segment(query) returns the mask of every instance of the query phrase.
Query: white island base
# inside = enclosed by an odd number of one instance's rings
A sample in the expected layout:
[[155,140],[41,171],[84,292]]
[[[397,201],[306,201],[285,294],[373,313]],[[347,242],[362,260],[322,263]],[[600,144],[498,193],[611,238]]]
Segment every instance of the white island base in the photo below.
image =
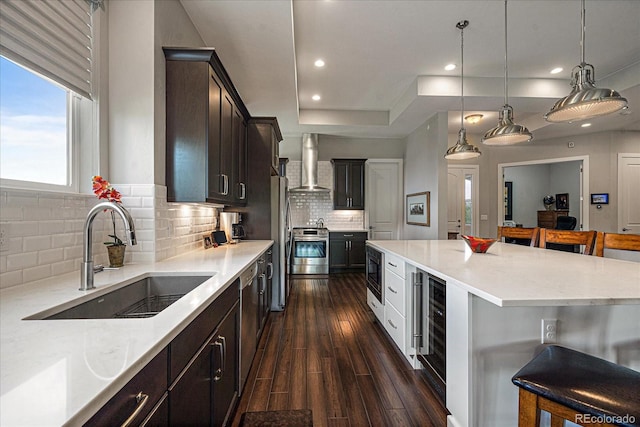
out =
[[[511,383],[512,376],[533,357],[542,337],[542,319],[557,319],[557,343],[640,371],[640,263],[629,262],[500,243],[494,244],[486,254],[472,254],[463,241],[368,241],[369,245],[392,257],[404,261],[406,266],[407,305],[406,323],[407,335],[411,329],[411,272],[419,269],[446,280],[446,405],[451,414],[448,418],[448,425],[458,427],[476,426],[509,427],[517,425],[518,407],[518,388]],[[419,366],[415,360],[415,349],[408,334],[404,347],[400,349],[414,367]]]

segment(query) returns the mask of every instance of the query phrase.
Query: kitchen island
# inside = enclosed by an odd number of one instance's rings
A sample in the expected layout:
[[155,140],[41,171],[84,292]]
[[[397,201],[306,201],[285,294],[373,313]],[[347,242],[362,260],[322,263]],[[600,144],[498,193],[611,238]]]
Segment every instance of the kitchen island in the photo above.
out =
[[[0,400],[0,426],[82,425],[95,413],[237,279],[247,266],[251,265],[272,245],[273,241],[244,241],[235,245],[226,245],[211,249],[195,251],[160,262],[148,264],[131,264],[119,269],[95,274],[96,289],[89,291],[78,291],[80,280],[79,272],[0,290],[1,395]],[[90,299],[107,292],[119,284],[150,274],[158,275],[212,275],[209,279],[161,312],[153,317],[141,319],[41,320],[24,320],[24,318],[60,305],[66,305]]]
[[451,414],[448,419],[449,426],[517,426],[518,392],[509,379],[534,355],[535,348],[541,343],[542,319],[555,319],[557,323],[556,343],[636,369],[640,369],[640,263],[589,256],[501,243],[494,244],[486,254],[473,254],[462,240],[430,241],[368,241],[368,245],[381,251],[387,258],[404,263],[406,309],[405,340],[393,338],[414,368],[420,366],[416,361],[416,352],[410,335],[414,316],[411,287],[412,274],[420,270],[446,281],[446,405]]

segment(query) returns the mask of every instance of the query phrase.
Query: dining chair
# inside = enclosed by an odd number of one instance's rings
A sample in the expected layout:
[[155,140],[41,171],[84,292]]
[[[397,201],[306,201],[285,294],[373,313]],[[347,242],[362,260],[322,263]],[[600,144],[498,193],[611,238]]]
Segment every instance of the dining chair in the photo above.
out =
[[540,248],[555,249],[557,248],[549,248],[547,244],[576,245],[584,245],[584,255],[591,255],[593,252],[597,233],[595,230],[591,231],[579,231],[559,230],[547,229],[543,228],[540,230],[539,245]]
[[519,240],[520,241],[528,240],[529,242],[528,246],[537,247],[539,238],[539,227],[530,228],[518,227],[514,227],[498,226],[497,234],[497,238],[500,242],[504,238],[505,243],[512,243],[507,241],[510,239],[515,239],[517,244]]
[[595,251],[594,255],[602,257],[604,256],[604,249],[610,249],[630,251],[636,251],[640,252],[640,235],[636,234],[619,234],[615,233],[597,232]]

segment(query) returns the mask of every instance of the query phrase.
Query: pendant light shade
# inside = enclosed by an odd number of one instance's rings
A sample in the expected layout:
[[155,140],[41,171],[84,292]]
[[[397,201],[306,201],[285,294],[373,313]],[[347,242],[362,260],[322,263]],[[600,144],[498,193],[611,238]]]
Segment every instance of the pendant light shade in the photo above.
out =
[[593,65],[585,63],[585,0],[581,0],[581,63],[572,70],[572,90],[569,95],[557,101],[549,112],[544,116],[547,121],[554,123],[578,121],[609,114],[627,108],[627,100],[614,90],[608,89],[600,89],[595,86],[595,71]]
[[448,160],[461,160],[473,158],[480,156],[482,154],[477,147],[468,143],[466,136],[466,130],[464,127],[464,48],[464,28],[468,27],[469,21],[465,20],[457,23],[456,27],[461,30],[461,129],[459,130],[457,143],[448,149],[444,157]]
[[499,114],[498,125],[486,132],[481,141],[486,145],[511,145],[530,141],[534,138],[531,132],[524,126],[513,123],[513,109],[508,103],[508,88],[507,33],[507,0],[504,0],[504,6],[505,11],[504,18],[505,22],[504,43],[505,51],[504,74],[505,75],[504,82],[505,87],[504,91],[505,97],[505,102]]

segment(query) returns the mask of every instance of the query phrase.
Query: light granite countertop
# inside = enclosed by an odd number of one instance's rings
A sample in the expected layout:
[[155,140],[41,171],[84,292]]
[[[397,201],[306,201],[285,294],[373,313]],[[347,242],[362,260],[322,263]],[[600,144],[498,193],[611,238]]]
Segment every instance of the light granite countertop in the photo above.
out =
[[[79,291],[79,272],[0,290],[0,367],[1,371],[0,426],[82,425],[174,338],[274,242],[270,241],[243,241],[235,245],[226,245],[206,250],[202,249],[156,263],[127,265],[123,268],[98,273],[95,277],[96,290]],[[213,275],[207,281],[154,317],[142,319],[47,320],[23,320],[24,318],[60,305],[72,305],[98,296],[150,273],[157,275]]]
[[550,306],[640,304],[640,263],[523,246],[498,242],[491,246],[486,254],[474,254],[462,240],[406,240],[398,241],[370,240],[366,243],[380,250],[394,254],[415,266],[464,288],[470,293],[499,306]]

